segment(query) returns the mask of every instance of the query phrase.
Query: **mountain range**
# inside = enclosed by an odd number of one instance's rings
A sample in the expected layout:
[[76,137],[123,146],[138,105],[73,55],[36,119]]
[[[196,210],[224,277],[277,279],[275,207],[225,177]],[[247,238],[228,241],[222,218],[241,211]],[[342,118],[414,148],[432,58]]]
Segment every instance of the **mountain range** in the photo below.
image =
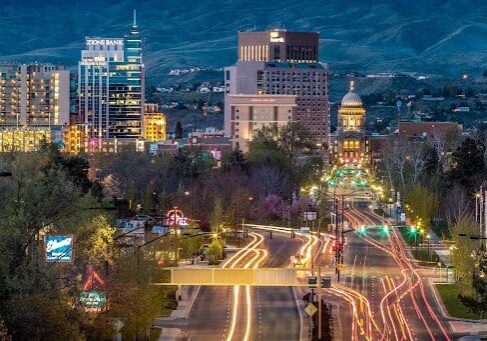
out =
[[144,42],[144,61],[147,67],[148,83],[156,84],[167,75],[169,69],[192,66],[216,68],[233,64],[236,59],[237,31],[283,28],[290,30],[320,32],[320,60],[329,63],[331,71],[385,72],[389,71],[426,73],[447,76],[456,76],[461,73],[481,73],[487,69],[487,2],[482,0],[300,0],[263,1],[259,0],[74,0],[0,0],[0,61],[33,62],[50,62],[75,67],[86,36],[119,37],[128,32],[132,21],[132,9],[137,8],[139,26]]

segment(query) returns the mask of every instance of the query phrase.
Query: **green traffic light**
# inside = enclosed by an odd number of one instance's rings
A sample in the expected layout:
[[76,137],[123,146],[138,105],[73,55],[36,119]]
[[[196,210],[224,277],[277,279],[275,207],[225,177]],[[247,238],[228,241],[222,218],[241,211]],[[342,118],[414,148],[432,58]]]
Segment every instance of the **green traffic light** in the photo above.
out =
[[389,227],[385,225],[385,226],[382,227],[382,229],[385,234],[389,234]]

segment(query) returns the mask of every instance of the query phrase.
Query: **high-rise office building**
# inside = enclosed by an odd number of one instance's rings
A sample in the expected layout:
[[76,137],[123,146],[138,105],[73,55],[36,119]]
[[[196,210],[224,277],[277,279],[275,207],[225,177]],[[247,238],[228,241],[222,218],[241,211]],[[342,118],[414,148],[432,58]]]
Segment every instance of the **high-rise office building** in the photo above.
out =
[[318,144],[327,145],[329,141],[328,75],[328,65],[318,62],[319,34],[314,32],[291,32],[284,30],[271,30],[262,32],[240,32],[238,49],[239,59],[235,65],[225,68],[225,135],[232,137],[231,101],[230,96],[235,95],[296,95],[296,104],[291,121],[299,122],[309,129]]
[[61,67],[49,64],[34,64],[30,65],[20,64],[0,64],[0,152],[18,151],[25,152],[35,151],[43,142],[57,142],[62,126],[69,124],[69,84],[70,72]]
[[104,139],[137,139],[142,137],[142,122],[144,98],[144,66],[142,62],[142,43],[139,33],[134,11],[134,21],[129,34],[122,38],[86,38],[86,49],[82,51],[78,69],[78,75],[79,113],[84,119],[84,123],[87,130],[87,134],[91,144],[98,142],[101,147]]

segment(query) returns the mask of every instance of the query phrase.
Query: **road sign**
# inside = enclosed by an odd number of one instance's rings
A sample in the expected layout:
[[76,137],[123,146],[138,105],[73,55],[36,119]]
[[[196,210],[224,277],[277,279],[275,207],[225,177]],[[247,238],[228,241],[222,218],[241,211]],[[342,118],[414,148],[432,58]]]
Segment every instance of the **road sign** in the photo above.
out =
[[310,303],[305,307],[304,311],[305,309],[305,311],[310,317],[314,315],[318,310],[314,304]]
[[329,276],[322,276],[321,279],[321,287],[324,288],[331,288],[331,277]]
[[401,223],[405,223],[406,221],[406,215],[405,213],[401,213],[400,218]]
[[305,211],[304,214],[304,219],[308,221],[313,221],[317,219],[317,212],[313,211]]
[[339,264],[338,263],[337,268],[341,271],[345,268],[345,264]]
[[317,277],[315,276],[309,276],[308,279],[308,284],[310,288],[316,288],[317,286]]

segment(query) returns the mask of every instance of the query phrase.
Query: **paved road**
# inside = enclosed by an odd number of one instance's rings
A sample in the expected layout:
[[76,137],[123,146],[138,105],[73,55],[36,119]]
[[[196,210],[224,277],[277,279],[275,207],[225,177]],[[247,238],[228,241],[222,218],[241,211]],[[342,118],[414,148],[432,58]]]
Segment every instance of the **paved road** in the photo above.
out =
[[[417,276],[414,267],[405,252],[401,242],[394,230],[387,235],[377,230],[368,233],[372,238],[360,238],[356,235],[350,235],[345,255],[345,262],[351,269],[351,274],[346,276],[345,281],[346,285],[358,291],[367,297],[372,308],[373,315],[380,329],[385,330],[387,339],[443,340],[448,339],[447,323],[443,320],[432,294],[432,290],[428,282]],[[362,224],[382,224],[383,222],[381,218],[366,210],[352,210],[347,214],[350,220],[355,220]],[[383,268],[382,273],[371,275],[370,268]],[[374,334],[377,338],[381,333],[375,332]],[[381,251],[382,246],[388,251]],[[393,293],[386,297],[389,292]]]
[[[290,287],[254,287],[253,291],[256,302],[254,312],[254,332],[251,340],[299,340],[300,321],[293,292]],[[272,268],[287,267],[290,261],[290,256],[297,254],[302,242],[297,239],[292,239],[287,235],[283,235],[275,233],[273,239],[266,239],[265,246],[270,252],[268,259],[262,265],[262,267]]]
[[[252,331],[250,340],[299,340],[300,321],[292,289],[287,287],[274,288],[270,287],[254,287],[250,289],[253,302],[252,319]],[[177,327],[187,333],[191,340],[206,341],[225,340],[230,327],[233,303],[234,287],[216,287],[202,286],[188,320],[176,321],[165,323],[165,327]],[[273,233],[273,239],[268,239],[268,234],[264,232],[265,242],[258,247],[269,250],[268,257],[259,267],[285,267],[289,264],[290,256],[295,255],[303,243],[299,238],[291,239],[288,235]],[[245,286],[240,286],[239,291],[238,317],[233,340],[242,340],[245,334],[246,322],[246,305]],[[249,255],[239,263],[243,264],[253,256]]]

